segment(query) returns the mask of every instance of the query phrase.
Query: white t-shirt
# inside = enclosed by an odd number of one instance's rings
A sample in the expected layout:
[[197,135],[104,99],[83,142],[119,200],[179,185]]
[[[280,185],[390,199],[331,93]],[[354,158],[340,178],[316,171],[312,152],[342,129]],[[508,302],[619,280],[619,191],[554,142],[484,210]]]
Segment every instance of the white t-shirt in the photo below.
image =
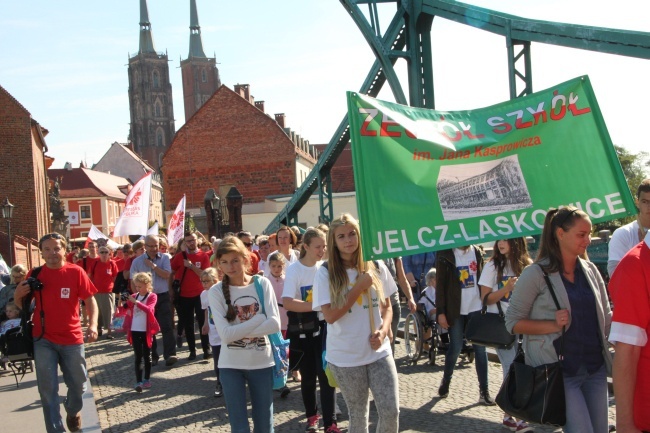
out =
[[299,255],[295,250],[291,249],[289,250],[290,256],[288,262],[290,264],[292,264],[298,261],[299,259]]
[[611,277],[618,263],[625,255],[628,251],[641,242],[639,238],[639,225],[637,219],[631,223],[625,225],[615,230],[608,244],[608,272]]
[[209,342],[211,346],[217,346],[221,345],[221,339],[216,329],[212,313],[209,307],[208,290],[204,290],[200,295],[201,305],[202,309],[208,310],[208,332]]
[[[335,322],[327,325],[326,352],[326,361],[340,367],[352,367],[366,365],[391,354],[390,343],[387,336],[383,342],[380,348],[376,351],[371,348],[369,340],[370,336],[376,329],[371,330],[368,308],[368,299],[367,295],[362,295],[353,305],[349,311]],[[322,305],[331,304],[328,269],[320,265],[315,277],[312,295],[312,306],[315,311],[320,311]],[[378,261],[380,272],[380,280],[383,286],[384,297],[389,298],[397,289],[395,282],[382,261]],[[375,290],[371,290],[375,329],[383,325],[379,309],[379,300]],[[354,269],[347,269],[349,282],[348,291],[353,287],[359,273]]]
[[461,302],[460,315],[466,315],[472,312],[480,310],[482,306],[477,284],[477,271],[478,265],[476,261],[476,255],[473,245],[465,250],[458,248],[454,248],[455,261],[457,270],[459,274],[461,291]]
[[222,282],[217,283],[208,291],[209,306],[212,311],[216,329],[222,340],[222,345],[219,360],[218,367],[249,370],[267,368],[274,365],[274,360],[270,347],[267,335],[280,331],[280,321],[278,307],[275,295],[269,280],[263,277],[259,277],[263,292],[266,315],[262,314],[262,309],[253,280],[248,286],[229,286],[231,303],[237,311],[237,315],[233,322],[228,322],[225,317],[227,308],[222,288]]
[[[484,286],[491,287],[493,293],[503,288],[510,278],[516,277],[508,264],[506,264],[503,273],[502,280],[497,282],[497,272],[494,263],[491,259],[483,268],[479,282],[479,286]],[[510,299],[512,292],[510,292],[504,297],[500,301],[503,312],[505,313],[509,305]],[[488,306],[487,312],[497,313],[498,309],[495,304],[493,304]]]
[[430,312],[436,308],[435,304],[436,296],[436,292],[435,288],[431,286],[427,286],[422,292],[419,301],[418,299],[418,304],[422,304],[424,307],[428,316]]
[[[322,263],[322,261],[317,262],[314,266],[308,267],[297,261],[289,266],[285,272],[284,288],[282,294],[282,298],[286,297],[301,300],[307,302],[312,302],[314,280],[317,272]],[[322,313],[318,313],[319,320],[324,320]]]
[[260,259],[260,260],[258,264],[258,270],[263,272],[263,276],[267,277],[271,276],[270,268],[269,266],[268,261]]
[[[137,304],[135,304],[133,310],[133,315],[131,327],[131,331],[146,332],[147,328],[147,315],[145,311],[139,308]],[[143,296],[136,294],[136,300],[142,302],[143,302],[147,295]]]

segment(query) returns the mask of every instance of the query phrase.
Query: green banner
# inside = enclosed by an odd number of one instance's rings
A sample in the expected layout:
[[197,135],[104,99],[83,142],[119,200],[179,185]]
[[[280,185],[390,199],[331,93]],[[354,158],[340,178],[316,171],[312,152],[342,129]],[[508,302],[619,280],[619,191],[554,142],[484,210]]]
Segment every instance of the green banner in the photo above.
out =
[[571,204],[585,211],[595,223],[635,214],[635,207],[588,77],[583,76],[530,95],[482,109],[447,112],[410,107],[378,100],[357,93],[347,92],[355,183],[365,259],[373,259],[413,254],[541,233],[547,209]]

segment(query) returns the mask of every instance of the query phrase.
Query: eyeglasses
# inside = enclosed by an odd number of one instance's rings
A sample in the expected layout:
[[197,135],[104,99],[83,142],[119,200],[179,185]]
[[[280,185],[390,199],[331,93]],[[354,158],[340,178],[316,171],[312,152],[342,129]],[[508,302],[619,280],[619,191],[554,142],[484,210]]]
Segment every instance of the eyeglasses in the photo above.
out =
[[158,246],[158,244],[151,245],[147,244],[145,244],[146,247],[151,248],[157,248]]
[[51,233],[43,236],[39,241],[39,243],[41,243],[45,241],[50,239],[63,240],[64,238],[63,236],[57,233]]
[[99,254],[109,254],[109,251],[99,251]]
[[201,280],[201,283],[204,284],[213,284],[213,281],[211,280]]
[[244,244],[247,248],[252,246],[254,244],[251,242],[243,242]]

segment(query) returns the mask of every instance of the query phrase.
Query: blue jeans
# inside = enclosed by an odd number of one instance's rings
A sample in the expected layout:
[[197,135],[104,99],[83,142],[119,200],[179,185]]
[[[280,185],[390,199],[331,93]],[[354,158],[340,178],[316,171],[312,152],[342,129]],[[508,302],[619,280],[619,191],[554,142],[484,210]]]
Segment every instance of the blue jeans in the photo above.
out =
[[86,388],[87,375],[83,344],[75,345],[57,345],[43,338],[34,343],[34,355],[38,389],[40,394],[47,433],[60,432],[66,432],[60,412],[58,372],[58,366],[60,366],[68,390],[64,406],[67,414],[74,416],[81,411],[83,404],[82,398]]
[[220,368],[220,381],[222,385],[232,433],[249,433],[250,429],[247,415],[246,384],[248,384],[251,399],[254,433],[270,433],[274,432],[273,423],[273,376],[272,367],[262,369],[246,370],[227,368]]
[[[455,366],[463,346],[465,327],[471,316],[475,314],[480,314],[480,310],[459,317],[449,329],[449,336],[450,342],[449,347],[445,355],[444,380],[451,380]],[[488,367],[486,350],[485,346],[473,345],[475,356],[475,366],[479,382],[480,390],[488,390]]]
[[604,364],[600,369],[593,374],[589,374],[584,366],[579,369],[576,376],[564,377],[567,422],[563,429],[564,433],[608,433],[608,395],[607,372]]

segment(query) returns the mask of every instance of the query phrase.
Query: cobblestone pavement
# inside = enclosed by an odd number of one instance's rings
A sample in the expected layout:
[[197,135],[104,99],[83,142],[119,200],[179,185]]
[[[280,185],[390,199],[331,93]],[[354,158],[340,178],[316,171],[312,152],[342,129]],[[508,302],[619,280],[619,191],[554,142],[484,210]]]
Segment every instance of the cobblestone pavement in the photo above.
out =
[[[178,432],[195,431],[230,432],[224,399],[213,397],[215,381],[212,360],[204,361],[199,353],[198,360],[187,362],[188,351],[185,345],[178,353],[180,361],[171,368],[165,367],[164,362],[152,368],[152,388],[139,394],[134,391],[133,352],[123,336],[113,340],[103,340],[87,346],[86,355],[102,432]],[[398,344],[396,350],[400,392],[400,432],[506,432],[501,426],[502,413],[497,406],[487,407],[478,404],[478,385],[473,364],[462,364],[456,369],[448,398],[438,399],[437,388],[441,378],[443,357],[437,357],[437,366],[430,366],[423,359],[415,366],[405,364],[404,344]],[[292,391],[285,400],[276,394],[274,406],[276,432],[304,432],[305,421],[299,383],[291,381],[287,384]],[[491,361],[488,368],[491,394],[496,395],[501,382],[501,366]],[[375,409],[371,403],[371,433],[375,429],[377,417]],[[337,424],[344,432],[347,428],[347,418],[343,415]],[[346,414],[345,401],[339,393],[337,403]],[[554,432],[554,428],[537,426],[536,432]],[[612,399],[609,412],[612,424],[616,413]]]

